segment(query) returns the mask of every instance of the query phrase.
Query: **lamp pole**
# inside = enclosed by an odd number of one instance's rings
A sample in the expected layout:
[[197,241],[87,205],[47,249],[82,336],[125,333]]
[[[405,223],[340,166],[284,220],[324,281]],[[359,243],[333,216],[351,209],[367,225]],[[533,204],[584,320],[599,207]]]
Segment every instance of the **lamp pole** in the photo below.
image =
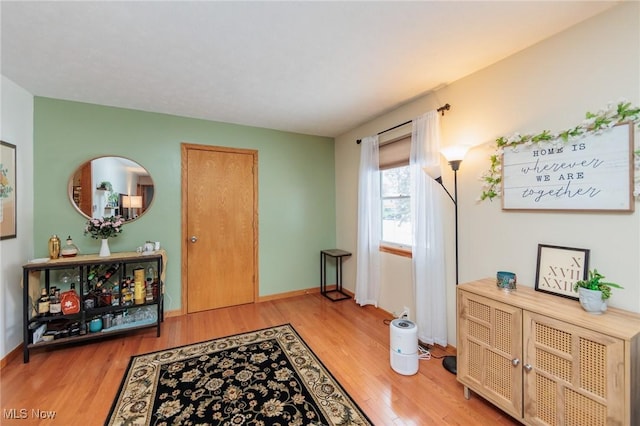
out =
[[[454,196],[449,195],[453,202],[454,206],[455,242],[455,281],[456,287],[459,283],[459,273],[458,250],[458,205],[457,201],[458,197],[457,184],[457,174],[462,160],[451,160],[449,163],[454,173]],[[444,356],[442,364],[445,369],[453,374],[457,374],[457,359],[455,355]]]
[[456,160],[448,162],[451,166],[454,173],[454,195],[453,199],[454,205],[455,241],[455,284],[458,285],[459,283],[458,250],[458,206],[457,201],[458,197],[457,184],[457,173],[459,169],[462,160]]
[[[470,147],[466,145],[462,146],[454,146],[445,148],[440,151],[442,155],[446,158],[454,173],[454,196],[452,196],[444,185],[438,168],[430,167],[424,169],[426,173],[442,186],[443,189],[452,201],[454,205],[455,231],[455,281],[456,287],[459,283],[458,241],[458,208],[457,173],[460,167],[461,162],[465,156],[467,151]],[[453,374],[457,374],[457,360],[456,356],[450,355],[443,357],[442,363],[444,368]]]

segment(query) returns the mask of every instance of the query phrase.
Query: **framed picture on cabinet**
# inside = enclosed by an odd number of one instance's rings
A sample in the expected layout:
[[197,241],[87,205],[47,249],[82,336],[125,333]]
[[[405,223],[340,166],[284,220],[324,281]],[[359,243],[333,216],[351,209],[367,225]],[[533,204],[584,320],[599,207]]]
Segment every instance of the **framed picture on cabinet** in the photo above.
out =
[[17,234],[16,217],[16,146],[0,140],[0,240],[15,238]]
[[573,288],[576,281],[587,279],[588,271],[589,253],[588,249],[575,248],[541,244],[538,244],[537,263],[535,283],[535,290],[577,300],[579,295]]

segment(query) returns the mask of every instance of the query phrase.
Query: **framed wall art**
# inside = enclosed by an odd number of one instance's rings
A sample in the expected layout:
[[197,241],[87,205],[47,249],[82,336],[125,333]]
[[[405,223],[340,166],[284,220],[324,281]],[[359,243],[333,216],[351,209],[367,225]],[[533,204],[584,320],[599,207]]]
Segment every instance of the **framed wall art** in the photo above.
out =
[[590,133],[582,138],[564,143],[552,141],[518,145],[514,148],[505,148],[502,160],[503,210],[577,210],[630,212],[634,210],[633,193],[633,123],[624,123],[596,133]]
[[550,245],[540,244],[538,246],[536,275],[535,282],[535,290],[573,299],[578,299],[578,293],[572,289],[576,281],[587,279],[588,271],[589,253],[589,249],[574,248]]
[[16,146],[0,140],[0,240],[15,238],[17,234],[16,215]]

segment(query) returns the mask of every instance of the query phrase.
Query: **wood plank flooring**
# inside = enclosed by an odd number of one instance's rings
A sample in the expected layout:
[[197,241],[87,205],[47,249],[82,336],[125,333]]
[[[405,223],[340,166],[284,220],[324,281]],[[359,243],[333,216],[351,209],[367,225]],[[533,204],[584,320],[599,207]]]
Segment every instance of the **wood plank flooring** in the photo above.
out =
[[[318,293],[167,318],[162,327],[162,336],[157,339],[155,329],[143,330],[130,335],[53,349],[32,350],[30,363],[23,365],[21,356],[13,359],[0,372],[0,399],[2,411],[1,425],[100,425],[104,422],[128,364],[130,356],[286,323],[290,323],[363,410],[376,425],[402,426],[409,425],[518,425],[515,420],[474,394],[470,400],[464,400],[462,386],[443,368],[439,359],[421,360],[418,374],[411,376],[399,375],[391,369],[389,361],[389,326],[384,323],[389,314],[370,306],[359,308],[352,299],[332,303]],[[34,410],[56,413],[54,419],[36,419]],[[13,408],[18,416],[26,412],[26,419],[9,419]],[[434,348],[432,354],[439,357],[445,354],[442,349]]]

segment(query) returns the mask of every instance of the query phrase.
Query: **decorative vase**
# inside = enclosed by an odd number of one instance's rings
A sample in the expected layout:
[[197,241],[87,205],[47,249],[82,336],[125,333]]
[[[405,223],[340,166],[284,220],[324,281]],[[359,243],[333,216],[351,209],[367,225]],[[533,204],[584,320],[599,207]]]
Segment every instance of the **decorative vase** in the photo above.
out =
[[70,236],[68,236],[65,246],[61,248],[60,253],[62,257],[73,257],[77,255],[78,254],[78,250],[77,246],[73,243],[73,241]]
[[110,256],[110,251],[108,243],[108,238],[107,240],[106,238],[101,240],[101,245],[99,255],[101,257],[105,257]]
[[607,305],[606,301],[602,300],[602,292],[598,290],[590,290],[585,288],[579,287],[578,290],[579,300],[581,305],[586,312],[596,315],[601,314],[607,310]]
[[52,259],[56,259],[59,257],[60,253],[61,246],[60,245],[60,241],[56,234],[53,234],[50,238],[48,243],[49,257]]

